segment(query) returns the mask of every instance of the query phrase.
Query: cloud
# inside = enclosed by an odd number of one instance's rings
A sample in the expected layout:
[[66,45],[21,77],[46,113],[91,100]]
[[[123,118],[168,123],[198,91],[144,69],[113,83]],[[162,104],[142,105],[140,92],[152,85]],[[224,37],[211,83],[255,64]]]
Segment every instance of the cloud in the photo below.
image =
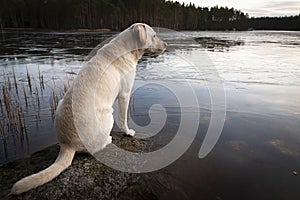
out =
[[283,9],[287,8],[291,8],[295,9],[296,8],[300,8],[300,2],[290,1],[286,1],[284,2],[270,2],[265,6],[271,7],[269,8]]
[[286,1],[282,0],[245,0],[241,1],[233,0],[205,0],[207,1],[199,0],[179,0],[179,2],[183,2],[188,3],[190,2],[195,3],[196,6],[213,6],[217,5],[222,6],[233,7],[247,13],[251,16],[259,17],[260,16],[284,16],[299,15],[300,13],[300,1],[298,0],[290,0]]
[[300,2],[291,1],[288,1],[284,2],[278,2],[272,3],[274,2],[269,2],[264,8],[266,11],[272,15],[282,16],[289,15],[296,15],[300,14]]
[[257,6],[253,6],[245,7],[242,9],[243,11],[248,13],[251,16],[259,17],[262,16],[284,16],[299,15],[300,13],[300,3],[299,1],[295,2],[297,1],[274,1],[264,0],[266,1],[262,1],[261,4],[257,4]]

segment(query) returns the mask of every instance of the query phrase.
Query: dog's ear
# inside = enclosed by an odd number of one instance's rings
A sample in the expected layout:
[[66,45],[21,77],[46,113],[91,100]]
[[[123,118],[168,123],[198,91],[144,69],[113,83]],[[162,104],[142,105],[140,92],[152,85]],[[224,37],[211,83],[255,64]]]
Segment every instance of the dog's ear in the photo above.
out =
[[133,30],[134,31],[137,33],[139,39],[142,44],[146,44],[147,38],[147,32],[146,25],[142,23],[135,23],[137,24],[133,24],[131,27]]
[[146,25],[143,23],[135,23],[131,25],[130,29],[136,30],[140,30],[138,29],[142,28],[146,29]]

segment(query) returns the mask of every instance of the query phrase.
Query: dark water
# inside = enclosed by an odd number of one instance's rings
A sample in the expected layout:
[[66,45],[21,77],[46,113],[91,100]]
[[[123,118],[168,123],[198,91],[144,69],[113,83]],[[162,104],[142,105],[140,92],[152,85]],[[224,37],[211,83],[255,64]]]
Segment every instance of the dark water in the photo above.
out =
[[[169,44],[168,51],[163,55],[156,58],[143,58],[137,68],[137,78],[130,105],[131,127],[135,124],[143,127],[151,123],[148,111],[155,103],[163,106],[152,108],[158,118],[167,112],[166,123],[156,125],[161,128],[153,138],[155,149],[159,149],[172,140],[181,124],[179,118],[183,115],[199,126],[196,137],[189,149],[176,161],[166,168],[149,174],[149,186],[160,199],[300,199],[300,179],[297,175],[300,171],[300,65],[300,32],[291,32],[254,31],[250,32],[192,32],[161,34]],[[29,97],[32,102],[25,112],[27,132],[24,136],[9,131],[0,141],[0,163],[23,157],[57,142],[53,127],[53,120],[49,103],[53,88],[59,94],[63,89],[63,85],[71,75],[75,77],[89,52],[102,41],[112,35],[112,33],[72,33],[50,32],[2,32],[0,70],[2,74],[0,84],[7,85],[6,76],[12,77],[14,70],[20,86],[24,84],[29,92],[26,77],[26,65],[33,78],[38,82],[38,66],[45,79],[45,90],[38,93],[41,99],[39,109],[34,106],[35,96]],[[205,158],[199,159],[198,154],[209,125],[212,109],[210,91],[208,85],[214,81],[216,76],[221,77],[226,95],[226,120],[220,137],[213,149]],[[187,98],[197,97],[198,102],[197,106],[181,105],[176,96],[176,92],[170,88],[176,87]],[[198,57],[201,62],[195,65],[185,58]],[[195,94],[186,93],[185,87],[193,88]],[[5,109],[0,117],[5,128]],[[193,118],[193,112],[200,112],[200,119]],[[154,131],[145,127],[141,132],[148,133]],[[186,138],[190,135],[190,130],[186,128]]]
[[[299,132],[300,128],[299,117],[292,115],[282,115],[276,112],[272,114],[263,110],[264,104],[257,99],[251,102],[249,99],[244,102],[248,105],[249,112],[243,110],[227,111],[225,124],[220,138],[210,154],[203,159],[199,159],[198,153],[207,130],[210,118],[210,111],[205,104],[209,103],[208,90],[200,87],[197,84],[192,86],[197,92],[198,99],[201,100],[200,108],[193,108],[201,113],[200,123],[196,138],[192,145],[182,157],[168,167],[149,175],[150,182],[149,187],[153,187],[154,192],[161,199],[298,199],[300,194],[299,189],[300,183],[299,176],[293,175],[294,171],[298,172],[300,164],[300,140]],[[176,133],[180,124],[180,112],[179,105],[175,106],[176,99],[169,90],[161,87],[161,82],[157,85],[150,85],[144,89],[152,90],[151,96],[155,96],[152,102],[147,101],[150,95],[147,90],[139,91],[140,98],[136,100],[135,106],[141,110],[135,109],[135,118],[136,122],[144,123],[149,121],[148,115],[145,113],[144,106],[149,107],[154,103],[162,102],[168,113],[168,119],[166,124],[159,134],[155,138],[158,146],[162,147],[168,143]],[[237,102],[247,99],[248,93],[239,92],[238,94],[234,91],[227,91],[227,95],[231,98],[240,99],[234,103],[241,105]],[[192,113],[186,111],[185,116],[191,120],[195,120]],[[186,131],[187,138],[190,133],[187,129]],[[173,83],[164,83],[165,86]],[[260,113],[255,111],[260,109]]]

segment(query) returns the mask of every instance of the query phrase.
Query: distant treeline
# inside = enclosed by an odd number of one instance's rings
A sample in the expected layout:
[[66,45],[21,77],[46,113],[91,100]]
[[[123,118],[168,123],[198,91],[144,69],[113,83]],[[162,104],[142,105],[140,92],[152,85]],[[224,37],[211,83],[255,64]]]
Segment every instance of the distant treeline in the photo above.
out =
[[257,30],[295,30],[299,31],[300,29],[300,13],[298,16],[282,17],[268,17],[254,18],[248,19],[249,23],[248,27],[250,27]]
[[197,7],[193,4],[182,4],[176,2],[161,0],[0,0],[0,28],[30,28],[53,29],[73,29],[86,28],[93,29],[106,28],[114,30],[121,30],[127,27],[134,22],[145,22],[153,26],[158,26],[178,30],[246,30],[250,28],[257,29],[275,29],[300,30],[300,16],[280,18],[249,18],[248,14],[232,8],[222,7],[217,7],[207,8]]

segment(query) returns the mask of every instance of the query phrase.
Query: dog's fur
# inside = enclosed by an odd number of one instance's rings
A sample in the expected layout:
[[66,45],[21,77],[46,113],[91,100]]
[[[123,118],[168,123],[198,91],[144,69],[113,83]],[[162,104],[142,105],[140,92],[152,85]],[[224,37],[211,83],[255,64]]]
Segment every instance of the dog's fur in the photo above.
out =
[[[144,53],[159,54],[163,52],[166,48],[166,44],[157,37],[154,31],[150,26],[137,22],[122,32],[99,50],[95,56],[82,68],[73,84],[57,107],[54,124],[60,145],[60,151],[56,160],[52,165],[40,172],[24,178],[14,184],[11,190],[11,194],[20,194],[44,184],[50,181],[57,176],[71,164],[76,151],[88,151],[92,153],[99,151],[112,142],[110,134],[113,124],[112,107],[115,101],[118,100],[121,129],[128,135],[134,136],[134,130],[129,129],[127,125],[127,113],[130,95],[135,76],[137,63]],[[91,108],[95,114],[91,117]],[[95,104],[90,104],[92,98]],[[96,130],[90,127],[98,127]]]

